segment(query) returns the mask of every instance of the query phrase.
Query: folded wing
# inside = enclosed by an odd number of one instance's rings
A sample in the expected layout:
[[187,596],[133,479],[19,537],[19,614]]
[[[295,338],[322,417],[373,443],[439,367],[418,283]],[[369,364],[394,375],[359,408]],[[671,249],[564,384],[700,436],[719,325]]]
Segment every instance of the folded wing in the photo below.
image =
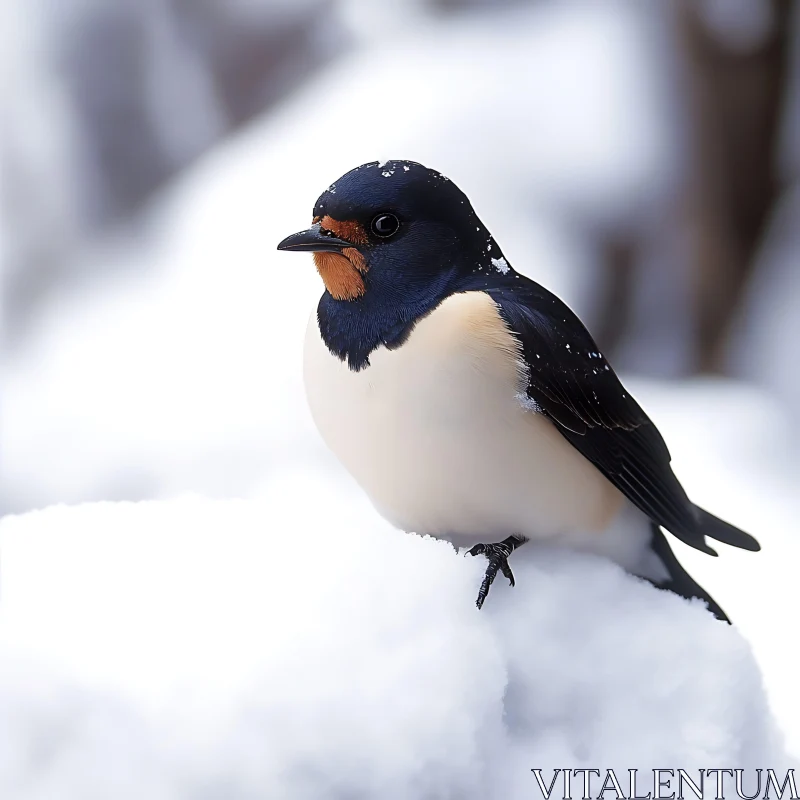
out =
[[659,431],[623,385],[577,316],[560,300],[541,286],[521,277],[511,286],[488,289],[508,327],[520,341],[529,376],[526,391],[529,399],[552,421],[563,436],[590,461],[633,503],[653,521],[693,547],[712,555],[717,555],[706,543],[699,510],[689,499],[671,469],[669,451]]

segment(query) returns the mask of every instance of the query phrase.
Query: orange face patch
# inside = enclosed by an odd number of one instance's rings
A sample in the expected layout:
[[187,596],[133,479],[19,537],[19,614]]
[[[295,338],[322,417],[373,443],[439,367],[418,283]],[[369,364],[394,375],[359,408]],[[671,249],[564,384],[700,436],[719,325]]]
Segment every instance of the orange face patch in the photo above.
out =
[[[337,300],[354,300],[363,295],[365,291],[363,275],[367,270],[367,264],[361,252],[354,247],[342,248],[341,254],[330,252],[314,252],[313,257],[317,270],[330,294]],[[314,217],[313,224],[319,223],[323,229],[329,231],[339,238],[355,244],[364,244],[369,240],[361,224],[353,220],[338,221],[326,215]]]
[[363,295],[365,291],[365,285],[362,275],[364,264],[364,259],[358,251],[352,248],[345,248],[342,255],[331,252],[314,252],[313,257],[317,270],[330,294],[337,300],[354,300]]
[[340,221],[326,215],[319,219],[322,228],[332,233],[339,238],[344,239],[355,244],[366,244],[369,240],[366,232],[361,224],[354,220],[348,220]]

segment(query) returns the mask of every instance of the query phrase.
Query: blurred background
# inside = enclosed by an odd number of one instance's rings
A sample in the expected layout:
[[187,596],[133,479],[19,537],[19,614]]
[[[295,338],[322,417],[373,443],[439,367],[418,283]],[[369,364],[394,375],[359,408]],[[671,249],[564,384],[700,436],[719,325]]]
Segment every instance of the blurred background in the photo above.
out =
[[[3,512],[18,512],[54,503],[163,497],[190,490],[221,497],[254,495],[277,469],[328,460],[307,419],[300,383],[300,348],[305,319],[321,290],[310,265],[274,252],[277,240],[307,224],[317,194],[346,170],[371,159],[410,158],[438,168],[462,186],[516,268],[558,292],[578,311],[621,372],[638,377],[658,408],[659,387],[693,393],[695,446],[723,415],[725,433],[717,441],[745,439],[750,449],[734,457],[770,465],[767,481],[798,485],[795,421],[800,410],[800,83],[800,13],[791,0],[550,1],[464,0],[8,0],[2,6],[2,265],[5,356],[2,425]],[[678,401],[662,401],[665,418]]]

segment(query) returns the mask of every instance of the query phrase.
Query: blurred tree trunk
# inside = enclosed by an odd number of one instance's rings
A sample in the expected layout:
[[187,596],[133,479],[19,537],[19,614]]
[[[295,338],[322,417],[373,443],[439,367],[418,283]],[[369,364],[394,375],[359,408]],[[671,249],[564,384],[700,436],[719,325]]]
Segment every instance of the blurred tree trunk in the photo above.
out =
[[677,42],[685,72],[683,77],[689,114],[688,178],[682,203],[689,243],[694,349],[694,371],[721,372],[730,325],[753,269],[758,247],[779,190],[775,161],[781,112],[785,95],[788,68],[790,0],[757,0],[767,5],[771,18],[761,36],[742,47],[709,29],[695,0],[681,0],[678,13]]
[[[776,160],[782,110],[785,104],[789,62],[791,0],[753,0],[749,8],[736,0],[676,0],[662,20],[673,19],[671,38],[678,70],[678,108],[684,122],[684,157],[679,188],[656,224],[675,240],[676,258],[669,280],[687,300],[691,328],[683,365],[690,372],[723,372],[729,332],[755,264],[761,239],[780,191]],[[595,329],[598,343],[612,355],[630,350],[632,336],[651,341],[665,320],[642,320],[636,297],[642,282],[648,279],[641,261],[647,233],[639,226],[628,230],[607,232],[599,241],[606,282]],[[715,1],[717,12],[729,15],[725,21],[740,27],[731,31],[706,16]],[[741,16],[756,9],[748,20]]]

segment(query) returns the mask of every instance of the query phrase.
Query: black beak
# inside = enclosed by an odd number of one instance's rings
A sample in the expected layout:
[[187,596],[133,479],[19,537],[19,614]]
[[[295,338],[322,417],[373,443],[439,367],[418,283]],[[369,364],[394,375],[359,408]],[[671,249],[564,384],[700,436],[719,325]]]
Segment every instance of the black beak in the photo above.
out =
[[340,252],[344,248],[354,247],[352,243],[338,238],[322,230],[317,222],[306,230],[290,235],[280,242],[277,249],[285,251],[308,252]]

